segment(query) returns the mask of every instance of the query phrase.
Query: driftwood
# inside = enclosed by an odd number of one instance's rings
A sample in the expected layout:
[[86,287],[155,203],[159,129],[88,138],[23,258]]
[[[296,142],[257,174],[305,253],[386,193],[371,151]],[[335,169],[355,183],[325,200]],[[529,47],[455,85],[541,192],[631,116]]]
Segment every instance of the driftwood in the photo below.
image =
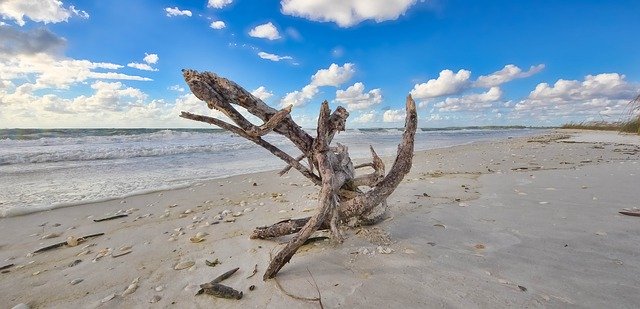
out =
[[624,215],[631,216],[640,217],[640,211],[632,211],[634,212],[628,211],[619,211],[619,213]]
[[129,216],[126,214],[119,214],[121,215],[116,215],[104,218],[96,219],[92,220],[95,222],[100,222],[105,221],[112,220],[125,217]]
[[204,293],[220,298],[236,299],[238,300],[243,297],[243,291],[238,291],[228,286],[220,284],[222,281],[228,278],[236,272],[240,268],[235,268],[230,270],[215,278],[211,281],[200,285],[200,289],[196,295]]
[[[382,219],[387,208],[386,199],[396,188],[411,168],[417,124],[416,106],[411,96],[407,96],[405,127],[395,160],[389,172],[385,176],[385,165],[371,146],[372,162],[356,166],[352,163],[346,145],[331,145],[335,135],[344,130],[349,113],[342,107],[337,107],[334,111],[330,110],[328,102],[324,101],[321,105],[315,137],[310,135],[294,122],[290,115],[291,105],[279,111],[272,108],[232,81],[208,72],[199,72],[192,70],[183,70],[183,77],[195,96],[206,103],[209,108],[220,111],[230,119],[232,123],[211,117],[182,112],[180,116],[184,118],[212,124],[234,133],[264,148],[285,162],[288,166],[278,174],[282,175],[294,168],[316,185],[320,186],[318,210],[313,217],[285,220],[269,226],[259,227],[254,230],[250,237],[263,239],[295,234],[287,244],[273,257],[262,279],[273,278],[315,231],[322,229],[330,230],[331,238],[338,242],[342,242],[341,226],[347,224],[351,226],[374,224]],[[279,134],[290,140],[301,153],[292,156],[261,138],[268,133]],[[264,122],[260,125],[256,125],[247,120],[233,105],[240,106]],[[371,168],[373,172],[356,176],[356,169]]]
[[[62,242],[56,243],[39,249],[33,252],[33,254],[35,254],[47,251],[61,247],[66,245],[68,244],[67,240]],[[78,238],[79,242],[81,240],[85,240],[89,238],[92,238],[104,235],[104,233],[95,233],[97,234],[92,234],[88,235]]]

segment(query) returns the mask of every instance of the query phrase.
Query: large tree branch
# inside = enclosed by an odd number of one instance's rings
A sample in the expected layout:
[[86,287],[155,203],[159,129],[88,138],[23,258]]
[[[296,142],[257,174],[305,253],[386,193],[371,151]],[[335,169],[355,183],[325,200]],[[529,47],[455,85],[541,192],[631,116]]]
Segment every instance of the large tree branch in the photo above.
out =
[[[186,82],[195,96],[206,102],[210,108],[219,107],[223,107],[228,108],[230,103],[236,104],[244,108],[250,113],[266,122],[274,116],[278,111],[270,107],[234,82],[210,72],[204,72],[200,73],[194,70],[186,70],[183,71],[183,76]],[[310,153],[311,147],[314,139],[307,133],[287,115],[273,130],[276,133],[283,135],[293,142],[302,152],[306,154]],[[235,118],[230,118],[239,125],[242,129],[249,130],[253,125],[234,114],[231,115]]]
[[291,165],[312,181],[315,185],[320,185],[321,181],[319,177],[314,174],[288,154],[259,137],[253,136],[248,134],[243,130],[230,124],[218,119],[206,116],[193,114],[188,112],[182,112],[180,117],[193,120],[212,124],[237,134],[253,142],[266,149],[279,158]]

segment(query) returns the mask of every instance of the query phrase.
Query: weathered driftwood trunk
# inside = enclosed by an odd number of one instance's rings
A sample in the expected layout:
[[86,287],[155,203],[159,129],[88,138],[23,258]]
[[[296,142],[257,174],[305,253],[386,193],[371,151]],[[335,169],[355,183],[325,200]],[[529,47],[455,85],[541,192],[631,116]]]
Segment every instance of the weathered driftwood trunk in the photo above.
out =
[[[388,174],[385,177],[385,166],[371,146],[372,162],[354,167],[349,156],[347,147],[339,144],[332,146],[331,142],[336,133],[345,130],[345,123],[349,114],[342,106],[331,112],[327,101],[322,103],[318,120],[316,137],[312,137],[293,121],[290,115],[291,106],[279,111],[272,108],[233,82],[209,72],[200,73],[193,70],[183,70],[183,75],[193,94],[205,102],[209,108],[219,110],[236,124],[231,124],[215,118],[183,112],[180,117],[215,125],[239,135],[259,145],[286,162],[288,166],[279,174],[283,175],[291,168],[296,169],[315,184],[320,186],[318,211],[313,217],[285,220],[269,226],[259,227],[254,230],[251,238],[271,238],[297,233],[273,258],[263,277],[265,279],[273,278],[312,234],[319,229],[329,229],[333,239],[339,242],[343,240],[340,230],[341,224],[360,225],[374,224],[381,219],[387,206],[386,199],[396,188],[411,168],[415,134],[417,126],[417,116],[415,104],[411,96],[407,96],[405,129],[398,150],[396,158]],[[261,138],[271,132],[275,132],[289,139],[303,153],[295,158]],[[239,105],[262,120],[264,124],[258,126],[251,123],[234,108],[232,104]],[[372,173],[356,176],[355,170],[364,167],[374,168]],[[308,162],[308,167],[300,163],[305,158]]]

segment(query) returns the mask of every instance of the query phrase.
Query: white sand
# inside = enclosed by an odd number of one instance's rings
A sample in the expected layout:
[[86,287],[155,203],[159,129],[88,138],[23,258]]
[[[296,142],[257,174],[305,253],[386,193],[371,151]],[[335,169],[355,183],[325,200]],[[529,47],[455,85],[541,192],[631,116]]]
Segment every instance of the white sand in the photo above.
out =
[[[297,296],[317,297],[309,272],[316,281],[326,308],[507,307],[549,307],[634,308],[640,304],[640,257],[640,218],[617,214],[624,208],[640,207],[637,190],[640,171],[640,136],[626,136],[621,142],[615,133],[574,133],[571,142],[520,139],[483,143],[417,153],[411,174],[390,198],[389,219],[373,227],[347,231],[347,240],[339,246],[325,241],[303,247],[277,276],[285,289]],[[311,216],[315,207],[316,189],[294,171],[280,179],[272,172],[247,175],[209,182],[189,188],[131,197],[127,199],[53,210],[24,216],[0,219],[0,266],[14,262],[8,273],[0,274],[0,305],[4,308],[27,302],[31,307],[58,308],[100,307],[109,308],[187,308],[234,307],[281,308],[318,307],[318,303],[296,300],[282,293],[272,281],[262,282],[270,251],[279,248],[278,240],[249,240],[252,227],[271,224],[285,218]],[[193,296],[199,285],[236,266],[241,270],[222,283],[245,292],[241,300],[218,299],[208,295]],[[71,236],[80,236],[104,231],[105,235],[73,247],[64,247],[28,257],[28,253]],[[108,256],[92,262],[99,250],[132,245],[132,253],[115,258]],[[229,223],[212,224],[217,213],[227,209],[234,213],[253,208]],[[91,220],[131,209],[129,217],[96,223]],[[174,270],[173,266],[180,261],[195,261],[192,269]],[[198,232],[210,233],[201,244],[188,241]],[[120,296],[137,276],[139,287],[131,294]],[[94,244],[89,255],[77,256],[86,244]],[[172,241],[168,240],[180,227],[185,234]],[[41,240],[42,235],[59,232],[61,237]],[[217,258],[223,263],[213,268],[204,264]],[[257,263],[259,273],[246,280]],[[161,297],[157,303],[149,303],[155,294]],[[70,282],[78,278],[84,281],[72,286]],[[78,265],[68,267],[76,259],[82,260]],[[377,252],[392,249],[390,255]],[[113,299],[100,303],[112,293]],[[180,218],[187,209],[193,211]]]

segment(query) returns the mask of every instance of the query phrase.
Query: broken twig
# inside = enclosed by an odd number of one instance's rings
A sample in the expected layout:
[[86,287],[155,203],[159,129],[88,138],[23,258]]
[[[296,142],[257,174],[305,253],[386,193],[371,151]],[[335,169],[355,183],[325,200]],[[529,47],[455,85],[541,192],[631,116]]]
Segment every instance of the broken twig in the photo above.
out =
[[96,222],[99,222],[111,220],[119,218],[127,217],[129,215],[125,214],[119,214],[121,215],[117,215],[109,217],[99,219],[95,219],[92,221]]
[[[39,249],[33,252],[33,254],[39,253],[61,247],[67,245],[67,241],[57,243]],[[96,233],[98,234],[93,234],[89,235],[79,238],[79,240],[87,240],[85,239],[101,236],[105,234],[103,233]]]

